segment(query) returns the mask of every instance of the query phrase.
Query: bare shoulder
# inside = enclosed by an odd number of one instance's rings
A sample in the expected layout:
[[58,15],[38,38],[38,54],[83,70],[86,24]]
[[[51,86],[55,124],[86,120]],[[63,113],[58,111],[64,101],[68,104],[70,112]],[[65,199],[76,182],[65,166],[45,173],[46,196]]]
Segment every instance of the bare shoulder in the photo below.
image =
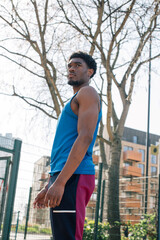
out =
[[77,100],[87,101],[86,100],[88,99],[89,101],[89,99],[93,101],[98,101],[99,103],[99,96],[97,92],[93,87],[89,86],[84,86],[86,87],[82,87],[79,91],[77,95]]

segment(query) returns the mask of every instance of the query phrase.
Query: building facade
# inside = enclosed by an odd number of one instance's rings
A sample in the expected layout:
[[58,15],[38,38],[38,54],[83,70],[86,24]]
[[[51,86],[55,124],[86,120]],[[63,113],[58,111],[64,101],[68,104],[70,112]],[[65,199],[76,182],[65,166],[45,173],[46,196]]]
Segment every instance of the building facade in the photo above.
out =
[[[157,204],[158,185],[159,163],[160,158],[158,152],[154,153],[152,151],[152,145],[155,149],[159,149],[160,141],[159,143],[160,136],[154,134],[150,134],[150,144],[148,158],[148,164],[147,165],[146,139],[146,133],[135,129],[125,128],[122,140],[122,147],[120,167],[120,200],[121,220],[125,221],[130,221],[134,223],[138,222],[143,214],[148,213],[155,213]],[[146,186],[148,190],[147,204],[146,202],[145,194]],[[148,165],[148,180],[146,183],[146,172],[147,166]]]
[[[120,213],[121,221],[127,222],[129,221],[134,224],[138,222],[145,213],[155,213],[157,209],[158,199],[158,176],[159,172],[160,152],[160,135],[150,134],[150,143],[148,161],[148,185],[147,210],[145,210],[146,204],[145,204],[146,174],[147,157],[146,154],[146,134],[145,132],[129,128],[125,128],[124,133],[122,139],[122,147],[120,163],[120,193],[119,197],[120,207]],[[103,212],[103,220],[107,222],[107,210],[108,206],[107,199],[107,189],[108,177],[107,172],[104,168],[103,173],[103,181],[105,181],[105,194],[103,206],[103,209],[100,208],[100,213]],[[98,145],[94,147],[94,154],[93,159],[96,159],[96,186],[98,183],[98,163],[101,162],[100,155],[99,147]],[[91,216],[93,216],[95,212],[97,196],[97,186],[88,205],[89,207],[91,206],[92,210],[90,209]],[[110,161],[110,151],[109,144],[105,146],[106,157],[108,162]],[[101,189],[101,205],[103,201],[103,194]],[[152,151],[152,147],[157,150],[156,154]],[[106,139],[108,139],[107,133],[104,133]]]
[[13,154],[2,151],[1,149],[5,148],[6,149],[13,149],[14,147],[14,141],[15,139],[13,138],[11,133],[6,133],[5,137],[0,134],[0,148],[1,146],[0,153],[0,230],[2,224],[5,212],[5,208],[7,196],[8,188],[8,182],[10,175],[10,164],[9,164],[12,158],[12,155]]
[[50,162],[50,157],[46,156],[44,156],[34,163],[33,177],[32,186],[32,190],[30,207],[29,218],[29,224],[39,224],[43,227],[47,227],[46,228],[50,227],[49,212],[48,208],[41,209],[33,208],[33,203],[35,198],[40,190],[42,190],[48,182],[49,178]]

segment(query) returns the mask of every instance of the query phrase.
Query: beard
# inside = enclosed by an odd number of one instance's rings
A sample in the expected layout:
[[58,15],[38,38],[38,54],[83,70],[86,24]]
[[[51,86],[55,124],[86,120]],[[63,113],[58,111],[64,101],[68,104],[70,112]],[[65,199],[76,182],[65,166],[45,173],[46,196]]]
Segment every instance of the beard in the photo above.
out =
[[85,82],[83,80],[75,81],[69,79],[68,82],[69,85],[72,86],[79,86],[83,84]]

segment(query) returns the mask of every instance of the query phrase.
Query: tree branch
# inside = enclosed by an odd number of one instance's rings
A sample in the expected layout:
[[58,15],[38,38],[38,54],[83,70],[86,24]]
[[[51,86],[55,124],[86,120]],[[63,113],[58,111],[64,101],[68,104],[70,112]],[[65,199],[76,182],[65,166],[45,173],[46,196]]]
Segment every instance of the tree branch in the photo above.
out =
[[0,54],[0,56],[1,56],[11,61],[17,65],[23,68],[32,74],[40,78],[43,78],[44,80],[45,77],[34,72],[36,71],[32,70],[31,70],[20,63],[13,59],[12,59],[9,57],[3,54]]
[[114,76],[114,75],[111,69],[111,65],[110,63],[111,59],[111,55],[114,43],[115,43],[117,37],[125,25],[127,21],[132,10],[136,0],[133,0],[130,5],[121,24],[118,29],[113,36],[109,46],[108,54],[107,59],[106,65],[107,71],[107,78],[108,82],[107,91],[108,107],[107,116],[107,128],[109,135],[110,139],[113,140],[113,135],[111,126],[112,110],[112,99],[111,90],[112,82],[112,78],[115,79]]
[[28,101],[29,100],[31,100],[35,102],[36,103],[45,105],[50,108],[55,109],[53,108],[47,104],[45,103],[41,103],[36,100],[35,99],[22,96],[16,93],[14,88],[13,87],[14,91],[12,96],[16,96],[23,100],[25,102],[29,105],[38,109],[48,116],[49,117],[57,120],[57,117],[54,116],[50,114],[45,110],[37,105],[34,104]]

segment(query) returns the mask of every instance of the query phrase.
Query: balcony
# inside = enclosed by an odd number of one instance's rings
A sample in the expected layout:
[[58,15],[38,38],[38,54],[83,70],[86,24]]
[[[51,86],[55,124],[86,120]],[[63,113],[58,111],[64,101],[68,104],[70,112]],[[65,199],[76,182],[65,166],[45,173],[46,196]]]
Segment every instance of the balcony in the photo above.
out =
[[142,160],[142,153],[140,152],[128,150],[128,151],[123,152],[123,160],[126,161],[130,161],[141,162]]
[[140,208],[141,206],[141,201],[138,199],[131,197],[133,198],[123,198],[121,204],[123,207],[128,208]]
[[41,175],[41,179],[40,177],[39,181],[46,182],[48,179],[48,174],[42,173]]
[[141,168],[140,168],[133,166],[126,166],[128,167],[124,167],[123,170],[123,176],[128,177],[141,177],[142,176],[141,172]]
[[141,194],[142,192],[142,186],[143,185],[134,183],[130,183],[128,184],[124,186],[123,185],[123,190],[127,192],[133,192]]
[[129,221],[131,221],[132,224],[139,223],[139,222],[141,218],[141,216],[137,215],[129,215],[125,214],[127,215],[122,215],[121,218],[121,220],[127,223]]
[[157,193],[158,195],[158,188],[157,190],[153,189],[150,189],[150,194],[156,195]]
[[92,200],[91,199],[88,203],[87,207],[91,208],[95,208],[96,206],[96,201]]

